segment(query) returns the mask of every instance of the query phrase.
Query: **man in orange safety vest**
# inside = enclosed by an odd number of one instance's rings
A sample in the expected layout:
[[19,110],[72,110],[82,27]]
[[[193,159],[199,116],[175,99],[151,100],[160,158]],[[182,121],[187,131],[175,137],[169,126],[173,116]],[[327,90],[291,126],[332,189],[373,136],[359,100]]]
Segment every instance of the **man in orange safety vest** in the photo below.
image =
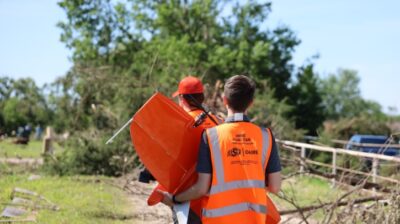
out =
[[187,190],[176,195],[172,195],[163,191],[164,197],[163,202],[169,206],[198,198],[207,195],[205,200],[202,200],[202,223],[207,224],[229,224],[233,223],[248,224],[265,224],[267,220],[267,208],[268,200],[266,192],[278,193],[280,189],[281,183],[281,169],[277,147],[274,138],[270,129],[265,129],[251,123],[245,113],[253,101],[255,89],[255,83],[246,76],[238,75],[230,78],[225,82],[223,101],[229,113],[225,123],[208,129],[203,134],[199,151],[197,169],[199,175],[196,183]]

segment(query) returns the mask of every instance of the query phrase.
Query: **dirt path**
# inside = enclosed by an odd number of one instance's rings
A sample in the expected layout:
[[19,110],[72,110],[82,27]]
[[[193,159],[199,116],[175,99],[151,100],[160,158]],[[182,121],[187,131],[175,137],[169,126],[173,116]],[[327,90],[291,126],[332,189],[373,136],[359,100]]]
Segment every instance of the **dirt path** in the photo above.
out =
[[[133,217],[133,223],[138,224],[173,224],[172,219],[171,210],[166,206],[161,203],[155,206],[151,206],[151,207],[147,205],[147,198],[156,185],[156,183],[146,184],[134,180],[126,184],[126,181],[121,181],[118,183],[122,186],[125,186],[125,190],[128,194],[129,198],[132,202],[134,208]],[[290,224],[295,224],[302,223],[302,219],[296,215],[292,215],[282,216],[282,220],[281,223]],[[309,223],[317,223],[312,220],[309,220]]]
[[0,158],[0,163],[5,163],[13,165],[25,165],[23,164],[30,165],[42,165],[43,163],[43,159],[41,158],[36,159],[32,158]]
[[125,190],[128,194],[129,198],[132,202],[134,208],[133,217],[133,223],[138,224],[172,224],[172,213],[170,209],[166,206],[160,203],[154,206],[147,206],[147,199],[150,194],[152,190],[156,185],[156,183],[147,184],[141,183],[137,181],[132,181],[128,183],[130,184],[125,184]]

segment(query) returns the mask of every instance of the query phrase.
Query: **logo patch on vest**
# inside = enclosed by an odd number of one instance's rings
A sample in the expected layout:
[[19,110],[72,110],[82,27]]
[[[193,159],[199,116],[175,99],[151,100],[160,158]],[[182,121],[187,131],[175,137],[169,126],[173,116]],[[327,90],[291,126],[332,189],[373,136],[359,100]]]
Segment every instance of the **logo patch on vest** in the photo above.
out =
[[254,149],[252,150],[245,150],[245,154],[248,155],[258,155],[258,150]]
[[227,151],[227,156],[230,157],[235,157],[243,154],[246,155],[258,155],[258,150],[256,149],[247,149],[245,150],[234,147],[234,148],[231,149]]
[[241,149],[235,147],[233,148],[229,150],[228,149],[227,156],[230,157],[235,157],[241,155],[242,151]]

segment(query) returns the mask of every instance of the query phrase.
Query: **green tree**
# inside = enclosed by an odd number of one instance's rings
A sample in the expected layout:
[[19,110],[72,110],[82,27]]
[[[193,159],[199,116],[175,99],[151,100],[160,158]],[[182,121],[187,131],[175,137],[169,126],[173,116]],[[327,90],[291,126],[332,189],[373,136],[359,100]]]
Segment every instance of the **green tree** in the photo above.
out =
[[349,118],[341,118],[336,121],[328,121],[326,125],[327,126],[323,134],[328,136],[331,139],[350,139],[351,136],[355,134],[381,135],[390,136],[391,131],[386,122],[381,120],[377,120],[369,115],[364,114],[357,117]]
[[6,101],[10,98],[12,90],[12,79],[11,79],[8,77],[0,77],[0,132],[5,131],[6,127],[5,128],[6,124],[4,119],[3,110],[4,106]]
[[[155,1],[141,0],[118,3],[107,0],[83,1],[72,1],[66,0],[59,3],[67,15],[67,21],[60,22],[59,26],[63,31],[61,39],[73,52],[74,65],[65,81],[60,79],[57,83],[53,96],[54,104],[59,99],[64,109],[74,114],[74,120],[66,119],[57,126],[61,128],[74,127],[79,124],[78,130],[83,130],[100,122],[93,118],[92,105],[100,105],[107,110],[120,122],[127,118],[126,114],[132,114],[155,89],[167,93],[172,92],[178,81],[183,76],[189,74],[201,75],[208,83],[244,72],[251,74],[259,86],[266,80],[276,97],[281,100],[289,96],[289,86],[294,66],[290,62],[294,49],[300,42],[289,28],[283,26],[272,30],[259,28],[271,11],[271,4],[251,1],[244,4],[239,1],[194,0],[190,1]],[[226,7],[231,8],[230,13],[222,15],[221,11]],[[75,109],[66,109],[67,105],[74,105]],[[261,92],[266,88],[259,88]],[[71,92],[77,94],[72,97]]]
[[50,122],[52,118],[51,110],[48,107],[46,99],[42,91],[31,78],[24,78],[15,80],[8,78],[2,78],[0,86],[0,95],[1,99],[0,103],[1,115],[5,131],[9,132],[16,129],[17,127],[29,124],[33,125],[40,124],[46,124]]
[[7,99],[11,96],[13,81],[11,78],[7,77],[0,77],[0,103]]
[[29,120],[27,115],[26,113],[22,113],[21,109],[25,108],[24,107],[23,103],[22,103],[16,98],[12,98],[5,101],[3,110],[2,112],[5,125],[7,129],[7,131],[16,130],[17,127],[24,125],[26,125]]
[[387,122],[388,117],[383,113],[380,105],[376,102],[370,100],[366,100],[362,98],[359,85],[360,81],[356,71],[352,70],[340,69],[335,76],[333,74],[322,80],[322,91],[323,103],[327,116],[331,121],[325,122],[325,129],[323,135],[333,138],[346,139],[350,138],[354,134],[373,134],[388,135],[390,132]]
[[288,103],[286,99],[284,100],[279,100],[274,97],[274,91],[268,87],[267,82],[265,81],[260,86],[265,90],[261,91],[257,91],[254,102],[249,111],[249,115],[253,118],[254,122],[264,127],[270,127],[274,133],[274,137],[281,139],[300,140],[306,132],[300,129],[296,129],[294,119],[289,117],[289,115],[293,109],[293,106]]
[[[294,67],[291,62],[293,50],[300,42],[289,28],[284,26],[271,30],[262,25],[271,11],[271,4],[251,0],[245,3],[239,1],[195,0],[185,1],[171,0],[167,1],[131,0],[119,2],[107,0],[81,1],[63,0],[58,4],[66,12],[67,20],[59,23],[62,32],[61,39],[72,51],[74,65],[66,76],[61,78],[52,86],[51,105],[55,112],[57,130],[75,130],[73,141],[79,140],[79,136],[83,136],[93,129],[97,130],[96,139],[87,139],[87,144],[73,144],[88,150],[82,145],[90,145],[91,151],[80,152],[87,159],[91,158],[91,153],[104,152],[114,152],[122,159],[126,152],[132,152],[128,145],[106,147],[95,142],[112,134],[112,131],[125,122],[144,102],[156,89],[168,95],[174,91],[180,78],[189,74],[200,76],[205,83],[212,84],[217,80],[222,80],[234,74],[248,73],[256,80],[259,91],[259,105],[254,112],[258,117],[259,123],[268,124],[267,112],[270,117],[288,108],[285,100],[289,95],[289,88]],[[285,112],[276,116],[288,127],[293,127],[292,120],[285,117],[289,114]],[[109,155],[101,158],[103,164],[108,164]],[[221,12],[226,8],[230,9],[226,14]]]
[[297,129],[303,129],[307,130],[307,134],[312,135],[317,135],[317,130],[322,124],[325,119],[325,116],[323,108],[322,101],[320,86],[320,81],[315,73],[313,69],[313,65],[311,64],[300,68],[297,74],[297,81],[290,90],[291,92],[289,99],[290,104],[293,105],[293,109],[290,113],[291,117],[295,118],[295,124]]
[[343,69],[339,69],[336,76],[333,74],[322,80],[323,100],[324,107],[326,111],[327,117],[329,119],[337,119],[341,117],[349,118],[358,116],[362,114],[370,115],[380,120],[384,115],[381,110],[381,106],[377,103],[369,100],[364,100],[361,95],[360,86],[359,88],[360,79],[356,71],[352,70]]
[[[213,0],[201,1],[197,0],[189,1],[155,1],[139,0],[116,4],[111,1],[70,1],[66,0],[59,3],[66,12],[68,21],[59,23],[63,31],[61,40],[72,49],[75,65],[97,67],[101,64],[105,64],[123,71],[130,70],[130,78],[136,77],[143,82],[143,75],[148,74],[148,68],[152,67],[154,79],[150,80],[148,76],[145,80],[167,85],[176,84],[176,79],[187,73],[203,74],[206,79],[212,81],[245,72],[252,74],[257,78],[257,82],[268,78],[277,98],[282,99],[288,95],[288,87],[294,66],[290,63],[294,49],[300,42],[289,28],[284,26],[279,27],[274,30],[260,29],[261,25],[266,19],[271,10],[271,4],[252,1],[243,4],[238,1],[217,1]],[[232,8],[231,12],[226,15],[220,14],[224,7]]]

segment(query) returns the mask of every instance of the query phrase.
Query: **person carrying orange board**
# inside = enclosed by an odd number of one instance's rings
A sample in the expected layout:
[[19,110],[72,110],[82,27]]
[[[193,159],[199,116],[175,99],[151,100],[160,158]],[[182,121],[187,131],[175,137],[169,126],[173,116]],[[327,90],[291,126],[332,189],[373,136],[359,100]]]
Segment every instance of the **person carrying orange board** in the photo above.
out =
[[[172,97],[178,97],[178,102],[179,106],[183,108],[186,112],[195,119],[195,125],[202,129],[210,128],[215,126],[219,123],[221,123],[221,120],[215,116],[210,114],[206,111],[202,105],[204,101],[204,88],[202,82],[197,78],[192,76],[188,76],[180,81],[177,91],[173,93]],[[205,198],[198,198],[190,201],[190,207],[187,224],[196,224],[201,223],[201,212],[202,200]],[[157,197],[156,195],[152,196],[148,199],[151,201],[153,197]],[[157,189],[162,189],[162,187],[158,185]],[[149,202],[150,205],[155,203]]]
[[180,106],[194,118],[203,129],[209,128],[221,123],[221,119],[220,119],[213,115],[209,114],[204,114],[208,112],[206,112],[202,105],[204,101],[205,96],[204,95],[204,88],[202,82],[197,78],[192,76],[188,76],[181,80],[178,86],[178,90],[171,95],[174,97],[178,97],[179,106]]
[[[280,218],[273,204],[265,193],[269,192],[276,193],[280,191],[281,181],[281,169],[278,151],[274,138],[270,129],[261,128],[251,123],[245,113],[253,101],[255,86],[254,82],[246,76],[236,74],[225,82],[223,101],[229,113],[225,123],[206,130],[203,134],[200,146],[197,166],[198,178],[197,182],[187,190],[176,195],[172,195],[166,192],[160,192],[164,194],[163,203],[169,206],[202,197],[207,196],[202,205],[202,224],[232,224],[236,223],[245,224],[254,224],[277,223]],[[270,214],[270,209],[275,214]]]

